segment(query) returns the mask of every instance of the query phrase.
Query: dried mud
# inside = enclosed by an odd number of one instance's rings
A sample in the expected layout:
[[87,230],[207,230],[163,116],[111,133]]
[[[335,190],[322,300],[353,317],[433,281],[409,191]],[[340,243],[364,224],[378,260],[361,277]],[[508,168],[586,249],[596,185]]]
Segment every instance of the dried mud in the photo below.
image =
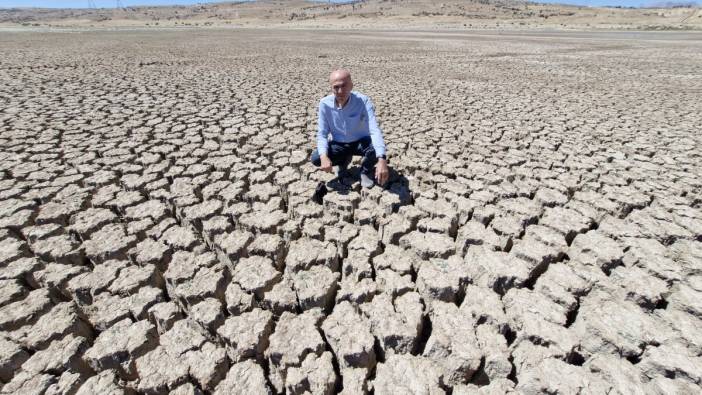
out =
[[[4,33],[0,38],[0,364],[1,393],[147,393],[151,394],[330,393],[696,393],[702,382],[702,161],[701,42],[696,35],[591,33],[460,33],[261,30],[132,31],[69,33]],[[337,65],[352,69],[356,89],[372,97],[388,145],[392,174],[385,188],[360,189],[357,161],[346,179],[319,172],[309,163],[316,123],[316,103],[327,91],[327,73]],[[321,206],[310,200],[319,181],[330,189]]]

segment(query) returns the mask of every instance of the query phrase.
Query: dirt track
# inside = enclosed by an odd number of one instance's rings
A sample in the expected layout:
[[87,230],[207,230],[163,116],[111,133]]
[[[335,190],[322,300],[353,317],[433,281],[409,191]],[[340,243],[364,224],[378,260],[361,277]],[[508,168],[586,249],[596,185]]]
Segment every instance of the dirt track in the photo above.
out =
[[[3,393],[250,393],[471,393],[478,388],[493,393],[698,393],[702,382],[702,79],[702,36],[690,33],[480,32],[471,33],[269,30],[112,31],[0,34],[0,381]],[[356,89],[373,98],[394,171],[388,187],[362,190],[354,177],[341,180],[316,171],[308,162],[316,126],[316,104],[327,92],[327,74],[338,65],[352,69]],[[322,207],[308,200],[320,180],[331,189]]]

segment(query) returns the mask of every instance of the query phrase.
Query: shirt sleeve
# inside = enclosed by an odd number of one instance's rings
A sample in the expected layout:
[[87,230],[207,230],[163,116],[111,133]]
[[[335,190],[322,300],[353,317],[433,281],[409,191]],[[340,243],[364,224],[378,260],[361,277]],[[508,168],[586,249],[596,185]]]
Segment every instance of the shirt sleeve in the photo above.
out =
[[369,97],[365,104],[366,110],[368,117],[368,123],[369,131],[373,147],[377,156],[386,154],[386,149],[384,139],[381,131],[377,123],[374,111],[374,106]]
[[318,111],[318,118],[317,143],[317,150],[320,156],[327,155],[328,147],[328,136],[330,132],[329,128],[326,121],[324,110],[324,105],[320,100]]

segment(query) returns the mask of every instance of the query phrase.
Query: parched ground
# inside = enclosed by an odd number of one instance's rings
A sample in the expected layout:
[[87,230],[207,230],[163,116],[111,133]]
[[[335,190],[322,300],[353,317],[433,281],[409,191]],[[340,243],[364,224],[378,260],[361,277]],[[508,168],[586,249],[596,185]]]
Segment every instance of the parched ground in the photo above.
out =
[[[220,393],[464,394],[479,390],[492,393],[699,393],[702,382],[702,260],[702,39],[694,34],[498,32],[452,33],[354,31],[218,30],[148,31],[0,34],[0,341],[1,393]],[[351,68],[357,89],[373,97],[394,170],[389,185],[362,191],[357,180],[317,172],[308,162],[316,125],[316,103],[327,91],[328,72],[339,65]],[[322,206],[309,200],[320,181],[330,188]]]

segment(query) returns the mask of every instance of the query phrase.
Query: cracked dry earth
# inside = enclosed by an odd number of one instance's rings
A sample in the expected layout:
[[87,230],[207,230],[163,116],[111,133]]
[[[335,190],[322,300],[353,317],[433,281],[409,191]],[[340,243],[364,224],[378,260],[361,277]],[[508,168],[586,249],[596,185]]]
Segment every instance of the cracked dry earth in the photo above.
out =
[[[699,393],[702,377],[702,293],[701,42],[688,35],[588,33],[473,34],[191,30],[178,32],[4,33],[0,38],[0,367],[1,393],[36,394],[237,394],[317,394],[616,393],[620,394]],[[317,100],[326,93],[328,72],[338,64],[352,68],[357,89],[373,97],[394,170],[388,187],[361,190],[357,180],[316,172],[307,159],[313,148]],[[319,181],[329,183],[323,206],[309,200]]]

